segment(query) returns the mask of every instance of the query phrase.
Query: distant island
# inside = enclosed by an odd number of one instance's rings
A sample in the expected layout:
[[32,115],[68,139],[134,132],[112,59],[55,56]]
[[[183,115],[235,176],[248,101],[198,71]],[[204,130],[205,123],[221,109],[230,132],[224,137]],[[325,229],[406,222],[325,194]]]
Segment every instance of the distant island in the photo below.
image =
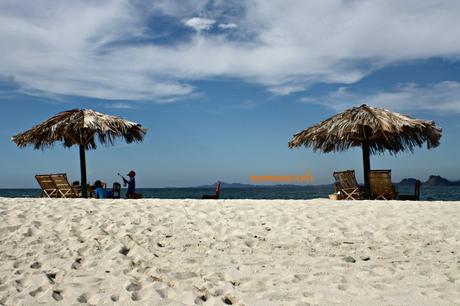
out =
[[[244,183],[233,183],[221,182],[221,188],[230,189],[235,188],[233,189],[248,188],[287,188],[285,187],[303,188],[307,186],[307,185],[286,184],[264,185],[242,184]],[[215,188],[215,184],[210,184],[212,185],[203,185],[192,187],[190,188]],[[325,184],[323,185],[309,185],[312,186],[329,186],[333,184]]]
[[[239,183],[233,183],[221,182],[221,188],[230,189],[253,188],[304,188],[309,186],[314,187],[327,186],[331,186],[334,184],[312,185],[303,185],[287,184],[265,185],[258,185]],[[456,181],[451,181],[438,175],[430,175],[424,183],[422,180],[422,185],[435,187],[440,186],[460,186],[460,180]],[[416,178],[403,178],[400,182],[395,184],[402,186],[406,186],[408,185],[412,186],[415,184]],[[211,189],[215,188],[215,184],[208,185],[203,185],[191,187],[189,188],[194,188]]]
[[[423,182],[422,181],[422,185],[431,186],[460,186],[460,180],[458,181],[451,181],[438,175],[430,175],[427,181]],[[400,181],[398,185],[411,185],[415,184],[416,179],[414,178],[406,178]]]

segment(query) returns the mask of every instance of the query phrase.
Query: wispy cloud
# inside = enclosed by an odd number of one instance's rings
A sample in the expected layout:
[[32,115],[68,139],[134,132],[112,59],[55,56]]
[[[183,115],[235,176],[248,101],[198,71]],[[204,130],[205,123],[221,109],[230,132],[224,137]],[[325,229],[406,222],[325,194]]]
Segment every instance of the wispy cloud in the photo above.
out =
[[198,31],[208,30],[212,28],[216,21],[212,19],[202,18],[198,17],[194,17],[186,20],[183,20],[183,23],[187,26],[192,28]]
[[[41,0],[37,1],[0,1],[0,74],[6,76],[13,75],[18,82],[42,92],[104,99],[157,101],[163,99],[174,99],[194,93],[195,88],[189,84],[196,80],[219,77],[230,77],[263,85],[276,94],[286,94],[302,90],[312,83],[325,82],[349,84],[357,81],[375,69],[406,60],[440,57],[458,60],[460,55],[460,17],[460,2],[455,0],[397,1],[355,1],[251,0],[245,1],[169,0],[147,1],[107,0],[92,2],[82,0],[64,1]],[[151,28],[149,21],[159,14],[167,15],[185,28],[190,27],[200,32],[205,30],[207,35],[192,33],[181,41],[170,44],[159,44],[146,40],[141,45],[138,40],[162,29]],[[220,31],[206,31],[217,25]]]
[[403,111],[408,110],[420,110],[441,112],[454,113],[460,113],[460,82],[448,81],[422,86],[415,84],[402,84],[389,91],[381,91],[367,94],[357,93],[349,90],[345,87],[341,87],[336,91],[332,92],[325,96],[321,97],[305,97],[301,99],[303,102],[317,104],[326,105],[337,111],[353,106],[363,104]]
[[219,28],[224,29],[234,29],[238,27],[237,24],[233,23],[224,24],[222,23],[218,25]]
[[110,109],[133,109],[136,107],[131,103],[119,102],[115,102],[113,103],[108,103],[104,104],[104,107]]
[[273,86],[269,87],[269,89],[273,94],[282,96],[284,95],[288,95],[295,92],[300,92],[304,90],[305,90],[306,86],[304,85],[300,85],[291,84],[287,85],[281,85]]

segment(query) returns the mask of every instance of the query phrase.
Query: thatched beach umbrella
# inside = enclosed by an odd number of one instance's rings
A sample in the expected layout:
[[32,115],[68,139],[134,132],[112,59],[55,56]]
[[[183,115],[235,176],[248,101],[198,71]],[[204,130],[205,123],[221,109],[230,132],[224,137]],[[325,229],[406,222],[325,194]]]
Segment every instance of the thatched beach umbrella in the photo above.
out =
[[366,195],[369,195],[370,188],[369,184],[370,154],[381,153],[388,150],[392,155],[407,150],[412,152],[415,147],[421,147],[425,141],[428,149],[439,146],[442,129],[436,126],[433,121],[418,120],[389,110],[371,107],[364,104],[359,107],[353,107],[300,132],[295,134],[289,143],[289,148],[302,146],[311,147],[314,151],[319,150],[325,153],[343,151],[352,147],[362,147],[365,190]]
[[79,146],[80,158],[81,176],[82,196],[87,198],[87,190],[86,165],[85,150],[90,149],[96,149],[96,137],[100,144],[109,145],[113,145],[116,138],[122,138],[128,143],[142,141],[147,130],[142,128],[139,124],[125,120],[121,118],[104,114],[88,109],[72,109],[74,110],[64,111],[24,132],[20,134],[13,136],[12,139],[19,147],[25,147],[30,144],[36,149],[42,149],[53,146],[54,142],[62,142],[64,147]]

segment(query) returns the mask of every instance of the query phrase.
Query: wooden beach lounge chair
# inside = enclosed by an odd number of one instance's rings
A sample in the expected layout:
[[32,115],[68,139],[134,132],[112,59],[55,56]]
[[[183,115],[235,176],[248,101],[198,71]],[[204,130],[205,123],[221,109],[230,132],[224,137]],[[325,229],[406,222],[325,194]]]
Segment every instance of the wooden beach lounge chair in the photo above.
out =
[[58,198],[76,198],[77,194],[69,183],[66,174],[44,174],[40,175],[35,175],[36,179],[42,189],[41,197]]
[[371,170],[369,173],[369,178],[371,193],[371,197],[374,199],[391,200],[396,199],[397,193],[391,181],[391,170]]
[[42,190],[41,193],[41,197],[56,198],[60,197],[60,194],[57,189],[51,177],[52,176],[47,174],[44,174],[40,175],[36,175],[35,177],[38,183]]
[[347,171],[334,172],[333,175],[335,179],[335,189],[341,193],[341,198],[347,200],[354,200],[363,199],[363,192],[356,180],[355,174],[354,170],[345,170]]
[[420,180],[416,180],[415,183],[414,194],[412,195],[399,195],[398,198],[400,200],[409,200],[418,201],[420,198],[420,188],[421,184]]
[[68,181],[67,176],[66,174],[62,173],[60,174],[51,174],[50,176],[54,183],[61,198],[74,198],[78,197],[75,191],[72,187]]

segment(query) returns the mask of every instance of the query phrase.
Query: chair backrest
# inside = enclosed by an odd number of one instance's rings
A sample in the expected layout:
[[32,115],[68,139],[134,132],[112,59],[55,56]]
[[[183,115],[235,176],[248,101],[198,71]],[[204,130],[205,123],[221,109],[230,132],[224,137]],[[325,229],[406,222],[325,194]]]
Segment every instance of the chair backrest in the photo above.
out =
[[333,191],[335,193],[339,192],[342,188],[340,184],[341,183],[335,182],[334,181],[333,188],[334,186]]
[[391,170],[371,170],[369,173],[369,181],[370,185],[371,193],[374,198],[379,197],[384,197],[387,199],[393,199],[395,195],[394,188],[391,179]]
[[67,198],[76,198],[77,196],[76,192],[74,190],[68,181],[65,173],[61,173],[59,174],[51,174],[50,176],[56,187],[60,195],[60,197]]
[[121,197],[121,184],[117,182],[115,182],[114,184],[113,182],[112,193],[112,198],[113,198],[117,199]]
[[345,189],[358,188],[359,186],[356,179],[354,170],[345,170],[347,171],[334,172],[333,175],[336,181],[336,186]]
[[44,174],[40,175],[36,175],[35,177],[38,183],[42,190],[42,192],[41,196],[43,197],[56,198],[60,197],[60,195],[51,177],[52,176],[47,174]]

